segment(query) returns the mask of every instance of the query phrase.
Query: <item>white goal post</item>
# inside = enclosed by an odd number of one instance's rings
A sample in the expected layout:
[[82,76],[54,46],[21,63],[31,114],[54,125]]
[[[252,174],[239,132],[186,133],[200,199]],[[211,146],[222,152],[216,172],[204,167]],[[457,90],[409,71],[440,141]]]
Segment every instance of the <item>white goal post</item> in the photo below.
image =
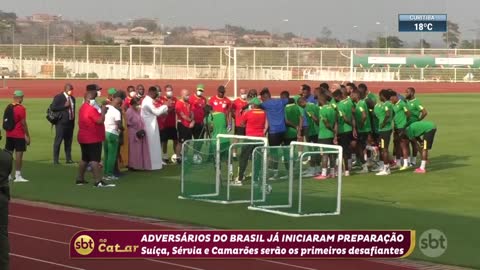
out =
[[[239,195],[235,196],[232,195],[232,188],[234,188],[231,184],[233,172],[233,152],[234,148],[241,149],[241,147],[250,145],[262,147],[268,145],[268,139],[264,137],[243,136],[226,134],[220,134],[214,139],[209,139],[187,140],[182,145],[182,157],[184,158],[188,155],[187,151],[197,151],[200,156],[202,151],[197,149],[199,144],[203,144],[203,154],[208,150],[206,144],[210,144],[210,148],[215,147],[213,163],[206,163],[192,164],[193,161],[186,160],[182,161],[181,174],[181,194],[178,199],[189,199],[221,204],[250,203],[250,191],[248,187],[242,187],[245,189],[244,196]],[[192,189],[192,185],[199,185],[200,181],[203,187],[208,186],[209,192]],[[198,173],[186,173],[190,166],[199,166]],[[223,154],[222,143],[228,145],[227,158]],[[226,161],[226,166],[221,163]],[[209,173],[213,170],[214,174]]]
[[[256,148],[256,152],[264,152],[257,155],[253,155],[252,160],[262,155],[262,162],[263,176],[260,184],[254,184],[252,180],[251,191],[251,204],[247,209],[294,217],[324,216],[331,215],[339,215],[341,211],[342,161],[343,152],[341,146],[333,145],[327,145],[312,143],[292,142],[290,146],[278,147],[266,147]],[[304,157],[325,155],[334,156],[333,160],[334,164],[329,165],[335,169],[336,173],[335,178],[322,181],[308,180],[303,177]],[[289,149],[288,174],[288,179],[286,183],[275,181],[269,181],[265,172],[268,166],[269,155],[272,149],[283,149]],[[311,207],[312,202],[319,204],[328,202],[329,207],[323,207],[322,205]],[[308,189],[309,193],[313,191],[318,191],[317,194],[309,194],[306,200],[305,189]],[[287,189],[287,191],[276,192],[277,187],[281,190]],[[307,150],[299,152],[299,149]]]

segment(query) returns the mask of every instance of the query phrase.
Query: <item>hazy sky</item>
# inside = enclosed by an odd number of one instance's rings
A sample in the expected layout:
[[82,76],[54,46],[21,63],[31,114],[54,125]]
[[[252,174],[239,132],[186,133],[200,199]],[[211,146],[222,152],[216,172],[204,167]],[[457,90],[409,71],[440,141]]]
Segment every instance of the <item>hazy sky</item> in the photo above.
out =
[[[374,38],[380,33],[398,34],[397,18],[398,13],[447,13],[449,20],[459,23],[465,39],[472,39],[476,34],[466,29],[479,28],[478,13],[480,6],[480,0],[327,0],[209,0],[83,0],[79,1],[63,0],[3,0],[0,9],[7,11],[14,11],[20,16],[25,16],[34,13],[40,13],[60,14],[69,19],[79,19],[93,21],[104,20],[118,22],[141,17],[158,18],[160,22],[166,25],[182,25],[206,27],[212,28],[221,27],[228,23],[256,29],[278,32],[292,32],[306,36],[320,36],[320,31],[323,26],[327,26],[334,32],[334,36],[344,39],[352,38],[359,40]],[[421,39],[421,33],[399,34],[402,39],[411,41]],[[426,40],[440,40],[440,33],[425,34]],[[353,25],[359,26],[354,30]],[[377,26],[377,21],[382,23]]]

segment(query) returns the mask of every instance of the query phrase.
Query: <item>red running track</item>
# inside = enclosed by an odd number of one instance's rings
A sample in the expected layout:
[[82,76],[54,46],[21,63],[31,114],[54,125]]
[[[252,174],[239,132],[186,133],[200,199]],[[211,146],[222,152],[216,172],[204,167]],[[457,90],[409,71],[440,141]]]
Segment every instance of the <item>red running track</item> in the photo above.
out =
[[71,210],[57,209],[18,202],[13,202],[10,206],[10,217],[9,234],[11,246],[11,270],[18,270],[65,270],[69,269],[80,270],[129,270],[133,269],[140,270],[242,270],[315,270],[324,269],[347,270],[408,270],[416,268],[376,261],[364,260],[260,260],[256,259],[230,260],[221,259],[215,260],[163,260],[157,259],[121,260],[73,260],[69,258],[69,246],[70,238],[78,231],[88,229],[179,229],[172,224],[170,227],[156,223],[151,223],[103,214],[87,213],[80,210]]
[[[112,87],[125,90],[130,85],[142,84],[147,87],[157,84],[163,88],[166,84],[172,84],[178,95],[179,90],[185,88],[191,90],[195,90],[196,85],[200,83],[205,85],[207,96],[215,95],[218,86],[227,84],[227,95],[233,96],[233,81],[209,80],[64,80],[22,79],[16,80],[6,80],[6,87],[3,87],[3,82],[0,81],[0,98],[4,98],[11,97],[14,90],[19,89],[23,90],[27,98],[51,98],[56,94],[60,92],[66,82],[72,83],[76,91],[75,95],[82,97],[87,84],[98,83],[104,90]],[[375,93],[384,88],[391,88],[399,92],[403,93],[407,87],[415,87],[418,93],[480,93],[480,83],[466,83],[460,82],[456,83],[418,82],[366,82],[370,90]],[[264,87],[268,87],[274,95],[279,95],[282,90],[289,90],[292,94],[299,90],[301,84],[305,83],[315,87],[319,86],[320,81],[252,81],[244,80],[238,82],[238,87],[248,89],[256,88],[258,91]],[[333,84],[339,82],[329,82],[331,87]]]

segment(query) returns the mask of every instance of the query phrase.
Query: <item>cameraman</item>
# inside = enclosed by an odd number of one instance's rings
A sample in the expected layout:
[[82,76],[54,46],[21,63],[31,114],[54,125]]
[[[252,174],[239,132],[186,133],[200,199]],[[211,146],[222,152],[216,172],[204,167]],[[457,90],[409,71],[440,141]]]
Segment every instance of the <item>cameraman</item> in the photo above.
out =
[[8,229],[8,211],[10,196],[8,179],[12,169],[13,158],[11,153],[4,150],[0,150],[0,269],[9,269],[9,252]]

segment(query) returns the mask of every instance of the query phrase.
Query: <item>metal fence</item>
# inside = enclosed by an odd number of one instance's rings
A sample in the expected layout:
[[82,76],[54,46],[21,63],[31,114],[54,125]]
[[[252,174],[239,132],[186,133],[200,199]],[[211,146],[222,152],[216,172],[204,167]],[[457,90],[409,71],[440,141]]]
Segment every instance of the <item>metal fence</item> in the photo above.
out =
[[410,49],[314,48],[240,48],[224,46],[161,46],[143,45],[121,46],[95,46],[81,45],[77,46],[59,45],[0,45],[0,75],[13,78],[92,79],[176,79],[231,80],[272,80],[367,81],[447,81],[451,82],[464,81],[473,82],[480,81],[480,50],[440,49]]

